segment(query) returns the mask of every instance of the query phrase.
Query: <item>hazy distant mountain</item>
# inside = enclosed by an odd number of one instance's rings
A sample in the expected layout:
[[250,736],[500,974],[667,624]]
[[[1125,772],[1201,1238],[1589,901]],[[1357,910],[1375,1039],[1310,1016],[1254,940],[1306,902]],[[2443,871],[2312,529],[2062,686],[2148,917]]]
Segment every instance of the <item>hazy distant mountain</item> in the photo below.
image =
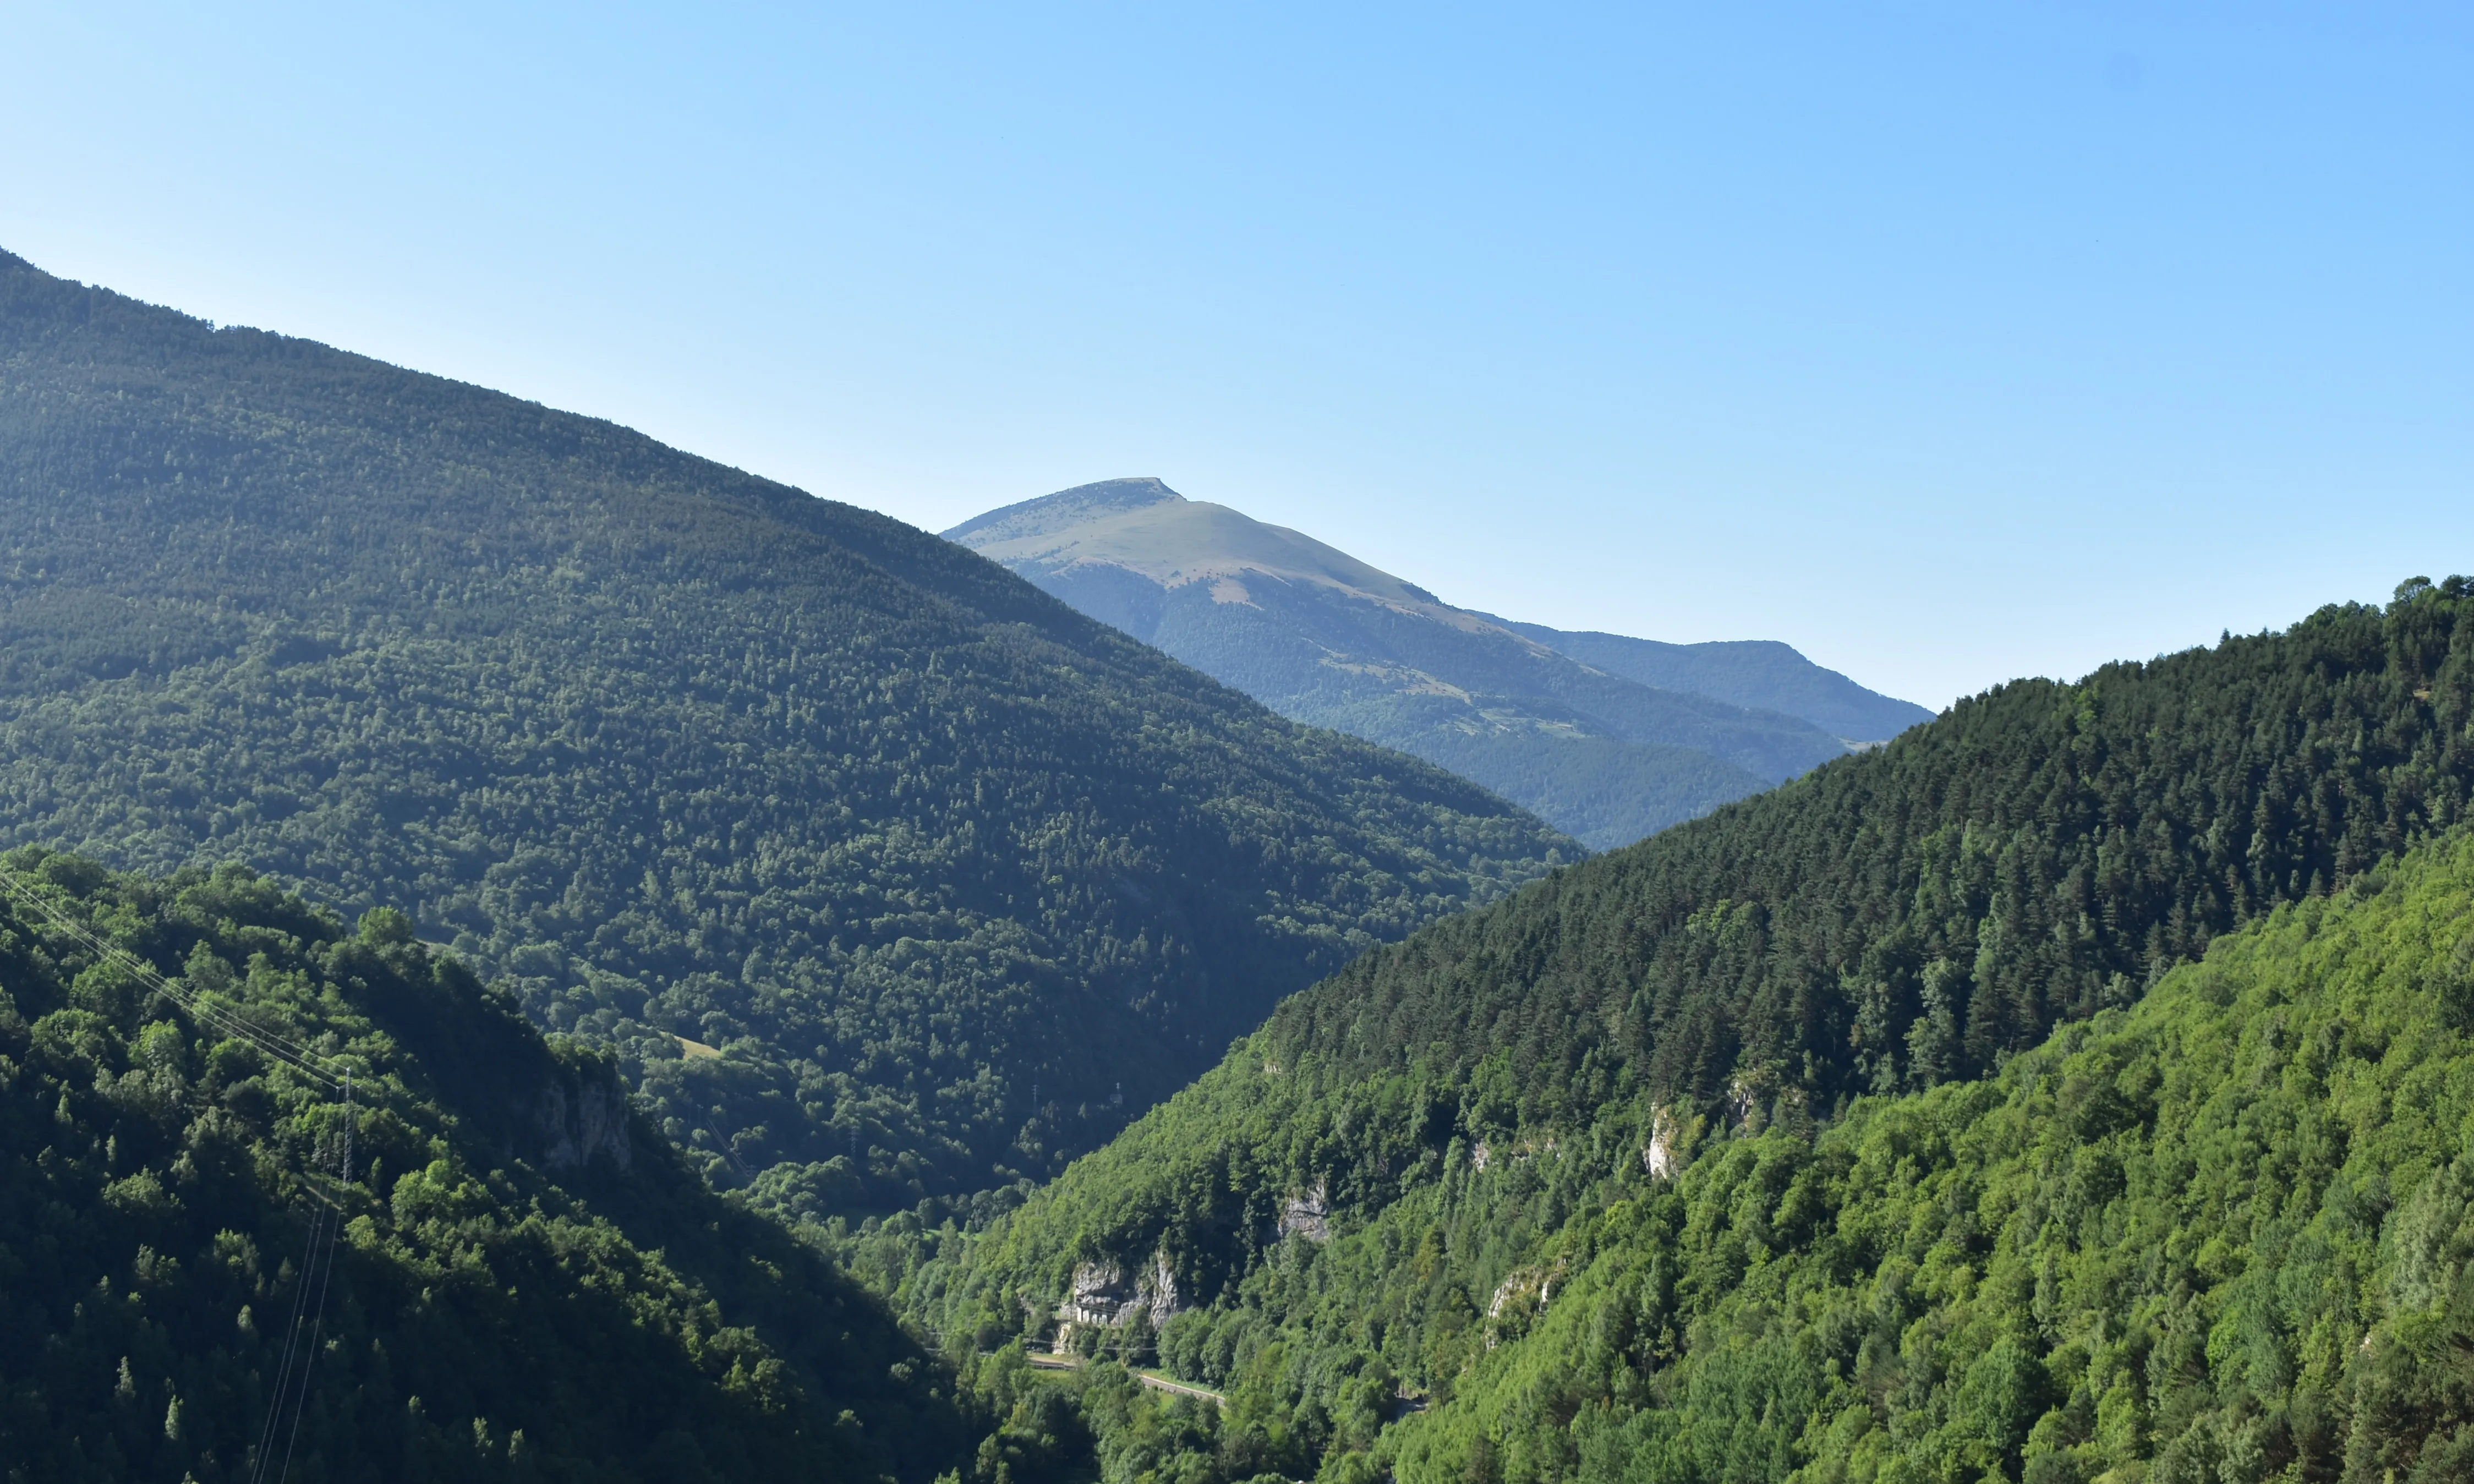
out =
[[[1783,645],[1680,646],[1522,627],[1444,603],[1430,593],[1297,531],[1257,522],[1226,506],[1186,499],[1153,477],[1104,481],[991,511],[944,533],[1014,570],[1071,604],[1229,683],[1294,718],[1343,729],[1414,753],[1479,781],[1597,848],[1621,844],[1776,783],[1928,715],[1813,666]],[[1637,670],[1661,664],[1696,683],[1647,684]],[[1578,655],[1572,646],[1602,641],[1609,656]],[[1737,698],[1753,693],[1781,698],[1761,710]],[[1818,705],[1820,722],[1791,708]]]
[[1498,620],[1505,626],[1597,669],[1650,686],[1706,695],[1741,706],[1780,712],[1807,721],[1851,744],[1876,743],[1934,717],[1928,708],[1872,692],[1841,673],[1817,666],[1786,644],[1775,641],[1729,641],[1679,645],[1593,631],[1562,631],[1539,624]]

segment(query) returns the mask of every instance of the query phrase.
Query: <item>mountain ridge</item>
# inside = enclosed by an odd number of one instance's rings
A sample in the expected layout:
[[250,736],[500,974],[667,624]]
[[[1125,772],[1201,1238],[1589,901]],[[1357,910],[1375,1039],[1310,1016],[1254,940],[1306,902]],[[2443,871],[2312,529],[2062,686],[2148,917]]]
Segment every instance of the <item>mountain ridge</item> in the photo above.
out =
[[[1749,710],[1776,712],[1823,726],[1851,746],[1877,743],[1933,716],[1927,708],[1875,693],[1839,672],[1818,667],[1780,640],[1717,641],[1677,645],[1591,630],[1567,631],[1448,604],[1430,592],[1292,528],[1252,520],[1230,508],[1183,497],[1154,476],[1102,481],[993,510],[939,534],[1007,565],[1021,568],[1062,557],[1062,566],[1115,566],[1137,572],[1169,588],[1225,577],[1240,579],[1245,572],[1318,582],[1467,629],[1488,624],[1597,669],[1660,690],[1703,695]],[[1187,542],[1210,553],[1179,564],[1144,538],[1151,516],[1171,505],[1210,513],[1208,533]],[[1244,601],[1234,591],[1223,601]]]
[[[542,1024],[616,1048],[675,1138],[716,1179],[805,1211],[869,1213],[932,1199],[972,1200],[1046,1171],[1179,1083],[1288,991],[1366,946],[1534,876],[1579,849],[1501,799],[1414,759],[1295,723],[1076,613],[998,566],[902,523],[699,460],[627,429],[259,330],[224,328],[49,277],[12,257],[0,276],[0,843],[63,846],[158,871],[238,857],[349,910],[393,904],[513,987]],[[681,1036],[722,1055],[682,1059]]]
[[[944,536],[1000,561],[1076,607],[1232,684],[1293,718],[1344,729],[1451,768],[1531,809],[1597,848],[1614,846],[1790,777],[1847,749],[1845,739],[1785,710],[1747,707],[1710,682],[1753,650],[1662,656],[1675,646],[1644,645],[1690,686],[1652,686],[1634,673],[1657,660],[1617,646],[1606,666],[1572,651],[1596,636],[1565,636],[1451,605],[1420,587],[1296,530],[1256,521],[1224,505],[1185,499],[1154,476],[1103,481],[1003,507],[951,528]],[[1796,705],[1822,698],[1832,725],[1880,728],[1928,715],[1865,691],[1783,647],[1758,648],[1766,697]]]
[[1934,717],[1926,707],[1873,693],[1840,672],[1820,667],[1782,641],[1712,641],[1682,645],[1596,631],[1566,631],[1540,624],[1494,619],[1508,628],[1598,669],[1661,689],[1685,690],[1758,710],[1780,711],[1820,726],[1852,747],[1875,745]]

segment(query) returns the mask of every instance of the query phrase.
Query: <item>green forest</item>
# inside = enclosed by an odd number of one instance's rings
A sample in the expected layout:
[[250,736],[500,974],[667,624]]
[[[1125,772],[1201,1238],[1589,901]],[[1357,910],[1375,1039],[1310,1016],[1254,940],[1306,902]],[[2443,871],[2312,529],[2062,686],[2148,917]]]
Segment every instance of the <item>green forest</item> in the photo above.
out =
[[[405,914],[375,909],[356,927],[234,866],[151,878],[112,874],[90,861],[24,847],[0,858],[9,880],[51,908],[0,899],[0,1441],[8,1484],[145,1478],[210,1484],[257,1477],[261,1448],[279,1448],[297,1480],[714,1480],[768,1477],[924,1480],[966,1458],[969,1406],[875,1298],[773,1222],[720,1195],[628,1105],[608,1055],[538,1033],[456,960],[414,941]],[[161,976],[171,997],[76,934],[87,934]],[[292,1349],[303,1352],[286,1408],[272,1406]],[[347,1180],[337,1152],[348,1125],[354,1157]],[[328,1079],[351,1074],[350,1104]]]
[[681,454],[621,428],[274,334],[213,326],[0,259],[0,844],[47,844],[149,872],[238,860],[351,914],[385,905],[515,990],[538,1024],[613,1049],[665,1129],[718,1184],[754,1186],[788,1211],[857,1215],[1004,1189],[1047,1175],[1211,1064],[1276,1002],[1369,948],[1580,857],[1580,847],[1495,796],[1415,759],[1294,723],[1064,607],[991,563],[910,527]]
[[[2178,654],[1990,690],[1891,740],[1604,856],[1428,763],[1284,719],[948,543],[575,417],[273,334],[216,328],[0,261],[0,1481],[854,1479],[887,1484],[2429,1484],[2474,1477],[2474,586],[2454,576]],[[1639,665],[1778,660],[1638,652]]]
[[1411,1418],[1377,1446],[1399,1480],[1854,1481],[2006,1477],[2041,1484],[2143,1477],[2154,1484],[2293,1479],[2446,1481],[2474,1470],[2474,847],[2463,833],[2331,896],[2286,907],[2164,979],[2139,1006],[2071,1026],[1988,1078],[1898,1098],[1862,1100],[1820,1135],[1788,1120],[1717,1138],[1678,1176],[1578,1211],[1532,1253],[1445,1404]]
[[[2474,758],[2474,583],[2407,583],[2388,608],[2329,608],[2287,631],[2098,672],[2077,685],[2014,683],[1891,743],[1424,931],[1289,1001],[1221,1066],[982,1235],[886,1229],[854,1260],[953,1338],[1042,1337],[1072,1278],[1094,1264],[1172,1273],[1176,1301],[1111,1330],[1082,1326],[1079,1342],[1231,1392],[1224,1425],[1252,1430],[1179,1455],[1199,1477],[1244,1478],[1258,1454],[1295,1477],[1377,1456],[1389,1423],[1447,1402],[1518,1321],[1574,1273],[1572,1223],[1611,1206],[1730,1130],[1797,1140],[1844,1126],[1863,1100],[1979,1087],[2061,1032],[2133,1006],[2225,930],[2351,889],[2405,848],[2461,822]],[[1316,1206],[1333,1242],[1293,1235],[1296,1212]],[[1526,1477],[1562,1476],[1577,1464],[1561,1455]]]

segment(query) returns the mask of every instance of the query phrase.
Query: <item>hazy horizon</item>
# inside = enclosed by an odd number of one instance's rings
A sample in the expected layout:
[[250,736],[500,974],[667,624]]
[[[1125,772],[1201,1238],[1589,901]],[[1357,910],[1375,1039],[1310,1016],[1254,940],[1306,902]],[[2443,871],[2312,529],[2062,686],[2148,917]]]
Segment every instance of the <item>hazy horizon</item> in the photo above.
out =
[[1878,690],[1935,707],[2001,680],[2168,651],[2474,566],[2474,290],[2462,270],[2474,226],[2459,151],[2474,131],[2474,21],[2438,7],[1990,14],[1945,5],[1756,17],[1581,7],[1544,17],[1422,10],[1058,12],[449,8],[369,18],[276,6],[234,16],[109,4],[69,13],[8,7],[17,48],[0,110],[0,245],[47,270],[220,321],[262,326],[627,424],[694,452],[937,530],[996,505],[1132,474],[1321,539],[1467,608],[1670,641],[1778,639]]

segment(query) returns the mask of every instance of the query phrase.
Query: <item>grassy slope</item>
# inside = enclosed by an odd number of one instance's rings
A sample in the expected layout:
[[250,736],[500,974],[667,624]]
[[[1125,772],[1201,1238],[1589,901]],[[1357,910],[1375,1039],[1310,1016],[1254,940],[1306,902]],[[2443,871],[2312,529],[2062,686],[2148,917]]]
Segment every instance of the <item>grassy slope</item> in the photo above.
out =
[[1773,641],[1728,641],[1677,645],[1591,631],[1561,631],[1542,625],[1514,622],[1506,626],[1596,668],[1656,688],[1695,692],[1737,705],[1793,715],[1851,742],[1883,741],[1933,717],[1926,708],[1872,692],[1845,676],[1816,665],[1787,645]]
[[1833,736],[1789,715],[1749,710],[1683,689],[1657,690],[1589,668],[1297,532],[1264,524],[1220,505],[1183,500],[1155,480],[1121,480],[1080,488],[987,514],[946,534],[1005,563],[1058,597],[1244,691],[1294,719],[1347,731],[1451,768],[1529,808],[1595,848],[1616,847],[1805,770],[1845,750]]
[[1123,569],[1081,565],[1058,572],[1025,568],[1026,575],[1055,596],[1299,720],[1347,731],[1456,769],[1551,819],[1595,848],[1617,846],[1751,792],[1841,752],[1838,742],[1799,722],[1744,712],[1701,697],[1654,692],[1551,658],[1543,663],[1500,633],[1471,634],[1326,589],[1250,575],[1248,603],[1218,602],[1203,583],[1160,590]]

